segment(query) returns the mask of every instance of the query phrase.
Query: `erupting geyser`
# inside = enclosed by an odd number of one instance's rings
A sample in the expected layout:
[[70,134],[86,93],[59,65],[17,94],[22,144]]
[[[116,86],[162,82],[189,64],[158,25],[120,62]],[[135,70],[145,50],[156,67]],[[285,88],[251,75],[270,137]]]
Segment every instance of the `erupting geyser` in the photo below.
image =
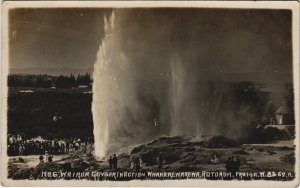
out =
[[[147,34],[144,29],[140,24],[135,25],[127,22],[126,17],[131,18],[127,11],[117,13],[113,12],[109,18],[104,17],[104,28],[105,34],[98,51],[97,58],[94,69],[93,100],[92,108],[93,112],[95,144],[95,155],[99,157],[104,157],[108,152],[116,150],[123,145],[144,142],[160,135],[193,135],[199,130],[199,116],[194,112],[196,103],[187,101],[195,80],[187,80],[186,73],[188,66],[182,64],[182,58],[177,46],[172,45],[170,40],[170,47],[165,51],[159,50],[160,41],[166,39],[170,38],[170,30],[166,30],[161,33],[155,38],[151,37],[147,38]],[[154,30],[156,23],[152,27],[146,29]],[[158,59],[154,58],[157,54]],[[162,63],[161,60],[167,61]],[[135,32],[139,32],[137,36]]]
[[[237,137],[245,125],[253,119],[253,112],[235,104],[236,97],[229,92],[229,85],[223,82],[215,81],[215,77],[211,75],[221,67],[219,63],[207,63],[216,56],[215,52],[206,51],[206,46],[198,38],[208,41],[215,41],[215,36],[210,32],[211,28],[208,26],[198,27],[202,17],[188,15],[184,12],[175,14],[183,20],[189,20],[188,24],[183,21],[178,25],[171,10],[168,14],[163,10],[135,10],[121,9],[104,18],[104,28],[105,34],[98,50],[97,60],[94,66],[93,100],[92,109],[93,113],[95,144],[95,156],[103,157],[123,146],[146,142],[161,135],[169,135],[190,136],[200,138],[204,136],[221,134],[232,137]],[[230,47],[232,41],[224,39]],[[205,39],[201,38],[201,32],[205,33]]]
[[107,47],[110,47],[111,43],[110,36],[112,35],[113,27],[114,16],[112,15],[108,21],[106,15],[104,19],[105,27],[105,34],[104,39],[100,45],[97,56],[97,61],[94,67],[94,76],[93,99],[92,110],[94,114],[98,114],[93,116],[94,125],[95,149],[95,155],[98,157],[103,157],[107,154],[108,148],[109,137],[110,127],[109,122],[111,117],[110,112],[110,106],[112,97],[113,93],[112,87],[116,86],[115,85],[113,78],[112,70],[110,68],[111,59],[110,54],[106,50]]
[[105,34],[98,51],[97,58],[94,68],[93,99],[92,109],[93,113],[95,145],[95,155],[99,157],[103,157],[108,153],[126,145],[134,144],[148,140],[159,134],[163,134],[165,128],[160,127],[160,121],[164,121],[160,116],[160,111],[165,111],[164,107],[158,105],[163,105],[162,99],[163,93],[161,88],[166,84],[158,82],[156,75],[151,75],[151,64],[145,64],[137,63],[137,56],[142,59],[144,58],[139,50],[143,49],[143,42],[138,40],[134,37],[130,36],[126,36],[126,31],[124,34],[124,25],[126,22],[124,19],[126,12],[120,17],[114,15],[118,13],[113,12],[109,18],[104,17],[104,28]]

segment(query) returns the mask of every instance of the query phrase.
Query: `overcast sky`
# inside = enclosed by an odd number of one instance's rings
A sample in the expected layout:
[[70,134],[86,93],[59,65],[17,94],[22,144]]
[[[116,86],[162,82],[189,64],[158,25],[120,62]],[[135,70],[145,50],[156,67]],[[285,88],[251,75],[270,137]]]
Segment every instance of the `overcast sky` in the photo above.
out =
[[[250,72],[275,72],[291,74],[292,70],[291,17],[291,12],[287,10],[250,10],[216,9],[129,9],[121,11],[123,17],[118,27],[121,32],[123,47],[131,61],[144,61],[161,65],[169,58],[164,55],[166,51],[175,46],[181,58],[194,64],[201,62],[197,67],[203,71],[239,73]],[[73,68],[93,68],[96,58],[98,48],[103,36],[103,14],[109,14],[110,10],[98,9],[15,9],[10,12],[10,68],[60,68],[64,67]]]
[[62,67],[75,68],[89,68],[93,67],[97,51],[101,38],[103,35],[103,16],[104,10],[78,9],[19,9],[10,11],[10,59],[10,68],[58,68]]

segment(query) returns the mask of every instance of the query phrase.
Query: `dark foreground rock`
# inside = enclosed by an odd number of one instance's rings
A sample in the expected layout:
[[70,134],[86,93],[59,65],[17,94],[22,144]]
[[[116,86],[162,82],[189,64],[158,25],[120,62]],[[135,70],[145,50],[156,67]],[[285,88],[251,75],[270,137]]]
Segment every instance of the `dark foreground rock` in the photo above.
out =
[[229,148],[239,146],[239,144],[233,140],[230,139],[223,136],[215,136],[217,137],[213,137],[207,141],[203,141],[203,146],[209,148]]
[[291,164],[295,164],[295,154],[293,153],[289,154],[288,154],[281,157],[280,160],[286,163]]

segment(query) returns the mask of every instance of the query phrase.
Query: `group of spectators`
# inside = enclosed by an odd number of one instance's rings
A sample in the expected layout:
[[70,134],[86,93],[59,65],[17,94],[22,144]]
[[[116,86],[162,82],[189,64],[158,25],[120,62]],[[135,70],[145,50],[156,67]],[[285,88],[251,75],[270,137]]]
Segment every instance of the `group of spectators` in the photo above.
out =
[[164,160],[162,153],[163,152],[159,152],[158,156],[156,156],[154,155],[152,150],[150,148],[150,150],[146,152],[142,155],[143,154],[135,155],[131,155],[130,158],[130,168],[137,172],[138,172],[146,167],[144,166],[153,166],[157,164],[157,169],[160,170],[162,169]]
[[114,155],[109,157],[108,161],[110,170],[115,170],[119,167],[117,167],[118,164],[118,160],[116,154],[114,154]]
[[11,156],[37,155],[44,155],[46,152],[53,155],[66,154],[76,151],[82,148],[86,148],[88,144],[92,144],[94,140],[90,137],[84,138],[77,138],[77,137],[66,139],[57,139],[45,140],[40,138],[38,139],[25,139],[24,135],[19,134],[17,135],[9,135],[8,138],[8,155]]

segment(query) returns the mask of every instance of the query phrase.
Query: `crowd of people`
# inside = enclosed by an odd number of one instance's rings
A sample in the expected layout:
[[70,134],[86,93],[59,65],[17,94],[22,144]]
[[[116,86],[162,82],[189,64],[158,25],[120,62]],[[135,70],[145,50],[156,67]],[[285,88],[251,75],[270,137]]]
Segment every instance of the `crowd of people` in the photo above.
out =
[[[8,156],[39,155],[39,163],[51,163],[53,160],[53,155],[66,154],[79,150],[86,149],[88,145],[93,145],[93,137],[81,138],[77,138],[77,137],[65,139],[48,139],[36,138],[28,139],[23,135],[20,134],[16,135],[8,135]],[[143,169],[145,162],[153,166],[153,161],[149,160],[155,158],[158,170],[162,170],[164,158],[160,151],[158,156],[154,157],[151,149],[147,152],[143,154],[145,155],[131,156],[131,168],[135,170],[135,171],[139,171]],[[227,172],[234,174],[240,171],[241,161],[237,155],[235,155],[228,158],[225,162],[225,167]],[[109,170],[118,170],[118,159],[115,153],[108,159]],[[217,153],[213,153],[211,159],[211,164],[217,164],[220,162]]]
[[13,156],[36,155],[43,155],[47,153],[55,155],[64,154],[68,154],[68,153],[76,151],[82,148],[86,148],[88,144],[92,144],[94,140],[90,137],[84,138],[77,138],[77,137],[65,139],[48,139],[46,140],[41,138],[31,139],[26,139],[24,135],[19,134],[17,135],[9,135],[8,138],[8,149],[7,151],[9,156]]

